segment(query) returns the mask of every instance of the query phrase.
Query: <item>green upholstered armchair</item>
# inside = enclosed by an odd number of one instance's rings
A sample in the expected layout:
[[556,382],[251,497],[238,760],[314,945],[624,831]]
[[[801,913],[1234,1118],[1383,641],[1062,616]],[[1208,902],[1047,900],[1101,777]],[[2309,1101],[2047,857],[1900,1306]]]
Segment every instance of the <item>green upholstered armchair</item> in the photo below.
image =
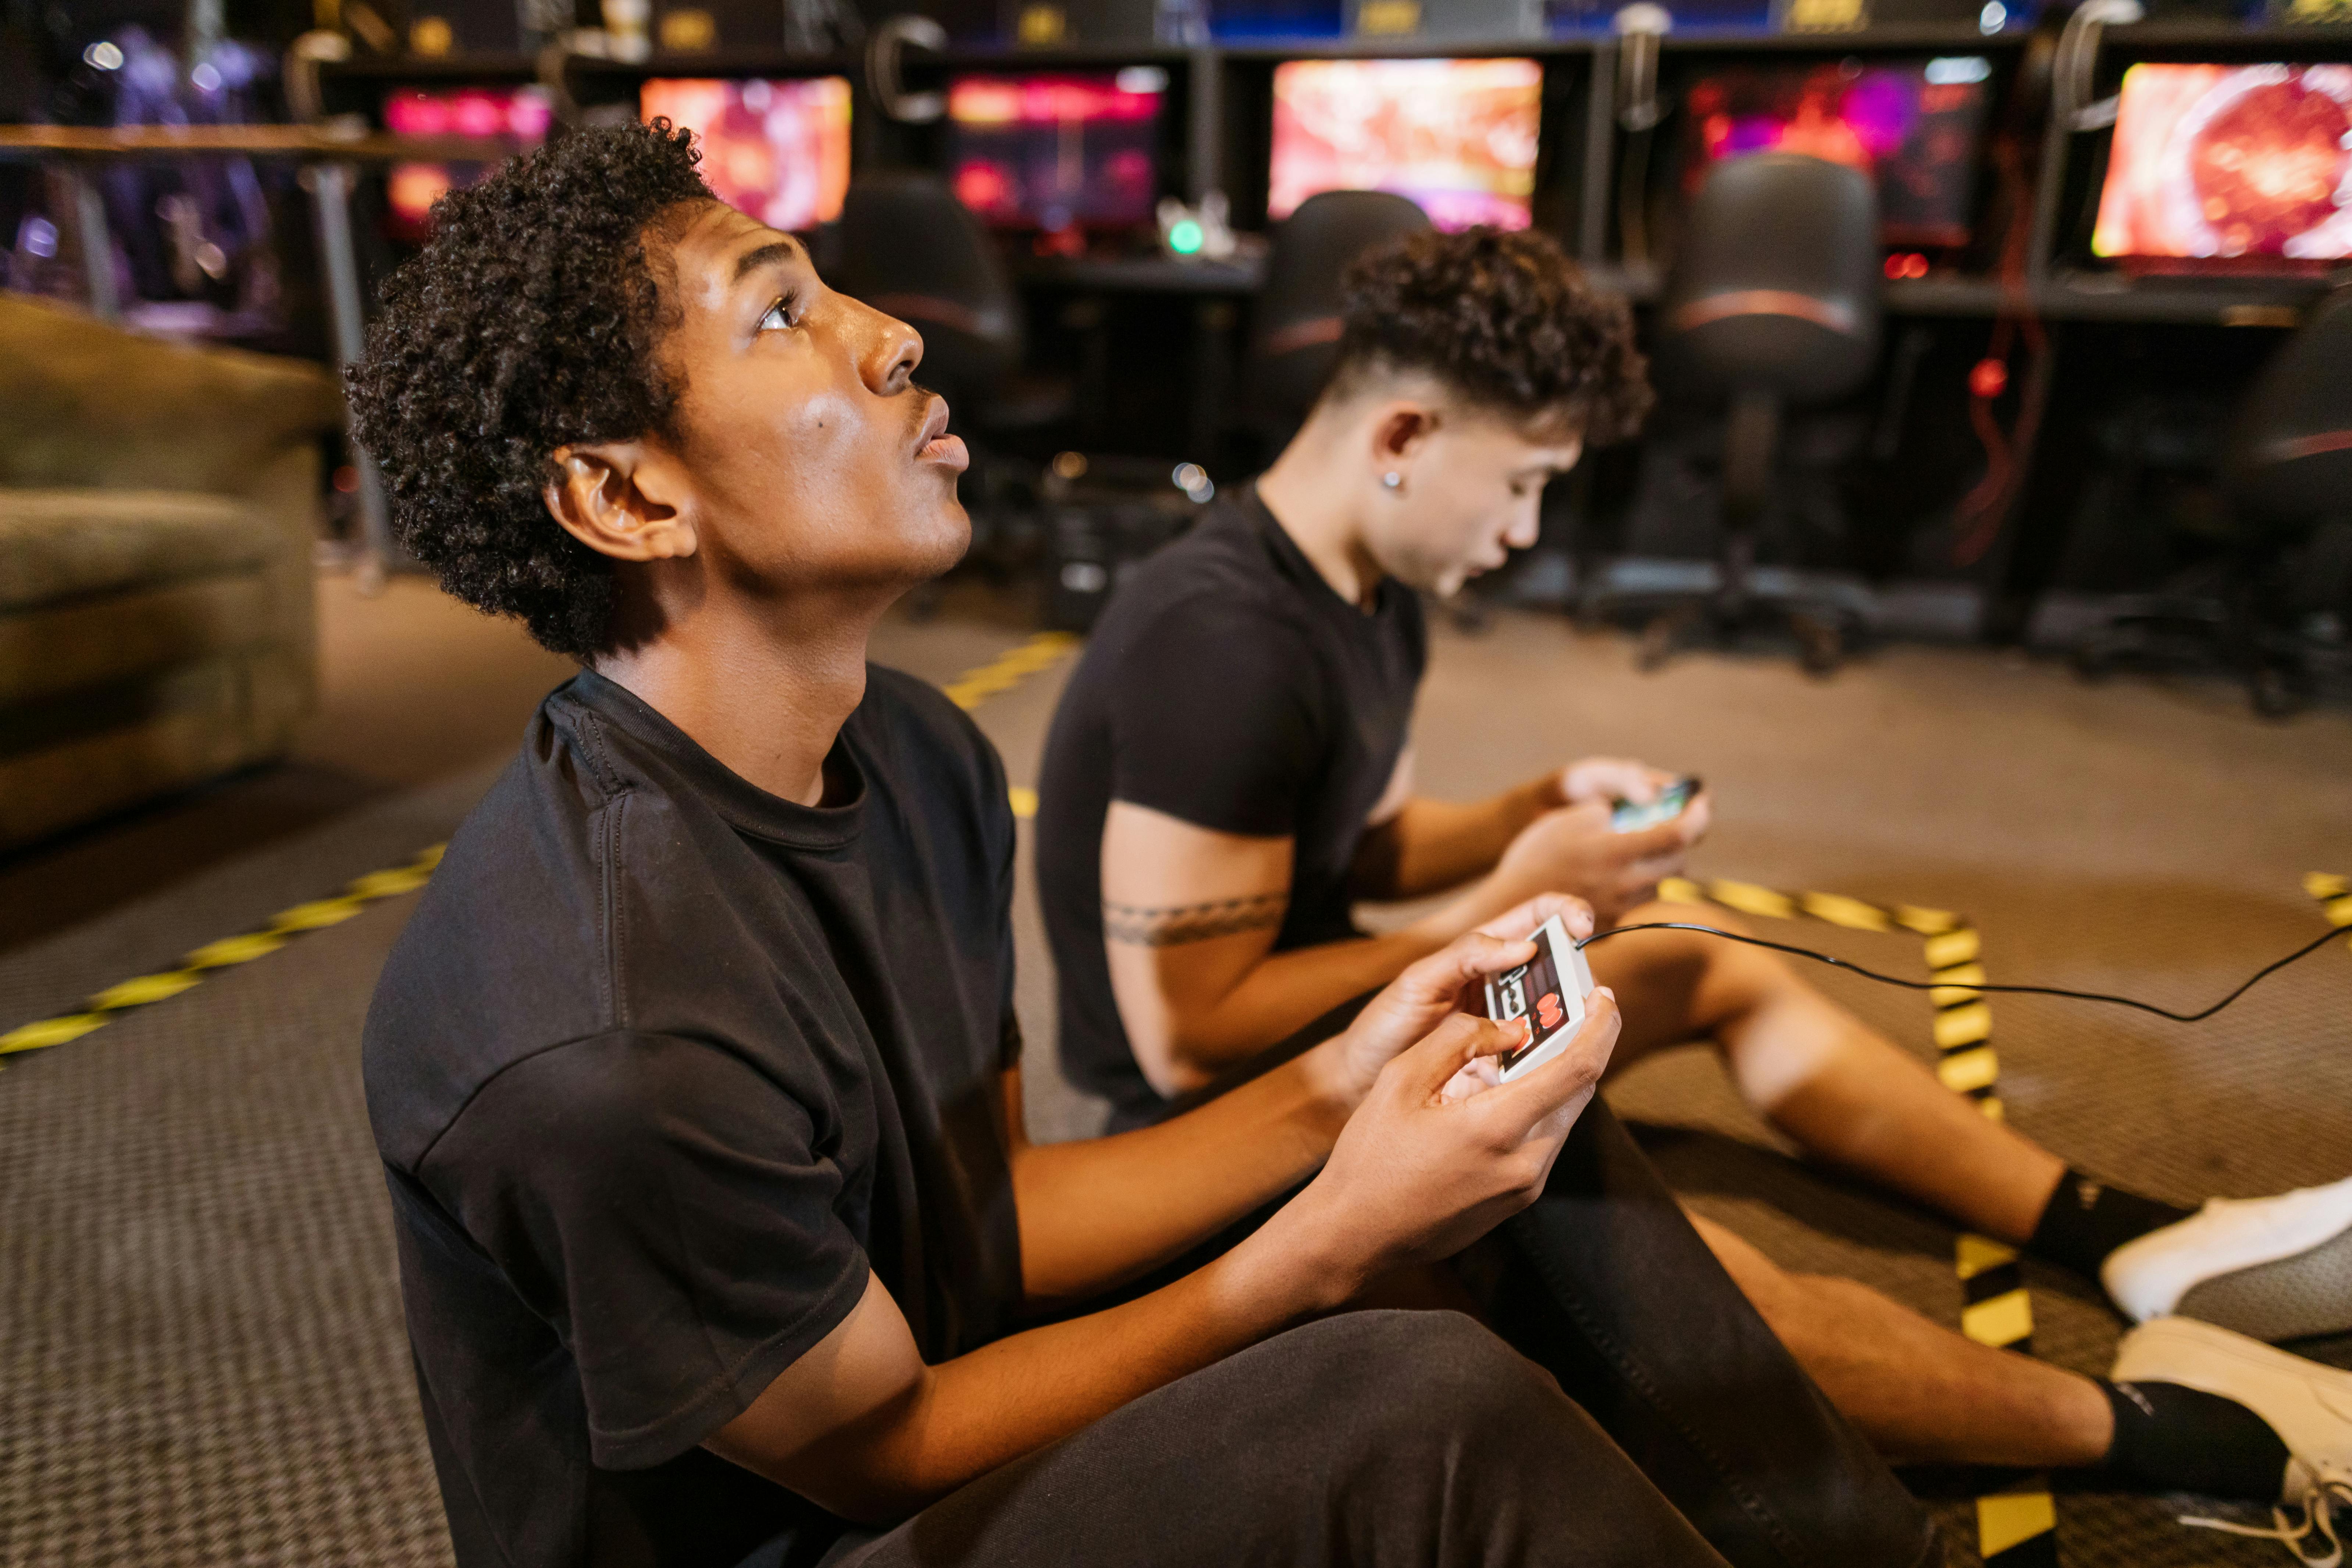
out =
[[329,374],[303,362],[163,343],[17,297],[0,295],[0,850],[282,753],[316,698],[313,551],[320,488],[321,437],[341,426],[341,395]]

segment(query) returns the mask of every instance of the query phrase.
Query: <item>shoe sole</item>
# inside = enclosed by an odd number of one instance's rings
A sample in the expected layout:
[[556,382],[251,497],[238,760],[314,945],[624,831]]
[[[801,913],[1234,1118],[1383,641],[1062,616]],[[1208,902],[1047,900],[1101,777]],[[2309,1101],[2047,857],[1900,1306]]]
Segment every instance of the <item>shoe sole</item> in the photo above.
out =
[[2177,1315],[2211,1323],[2260,1341],[2276,1342],[2352,1331],[2352,1228],[2294,1257],[2235,1270],[2191,1287],[2173,1308]]

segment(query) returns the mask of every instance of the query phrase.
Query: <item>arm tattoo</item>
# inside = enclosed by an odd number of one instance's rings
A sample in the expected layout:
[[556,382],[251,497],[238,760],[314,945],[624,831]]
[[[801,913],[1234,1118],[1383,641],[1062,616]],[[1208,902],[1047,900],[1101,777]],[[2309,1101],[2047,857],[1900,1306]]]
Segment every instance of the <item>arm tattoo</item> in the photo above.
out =
[[1109,941],[1150,947],[1172,946],[1279,926],[1286,910],[1287,890],[1183,906],[1152,907],[1127,905],[1104,900],[1104,933]]

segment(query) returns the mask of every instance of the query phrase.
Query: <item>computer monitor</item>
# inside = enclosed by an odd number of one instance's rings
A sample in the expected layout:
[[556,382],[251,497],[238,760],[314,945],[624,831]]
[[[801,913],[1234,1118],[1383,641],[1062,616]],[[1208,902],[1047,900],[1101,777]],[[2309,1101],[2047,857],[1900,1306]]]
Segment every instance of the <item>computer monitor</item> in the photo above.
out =
[[2100,257],[2159,265],[2313,269],[2352,256],[2352,64],[2142,64],[2126,69],[2091,247]]
[[1161,68],[1145,66],[1111,72],[959,76],[949,89],[950,164],[956,194],[983,222],[998,226],[1055,232],[1150,222],[1159,193],[1159,141],[1169,78]]
[[1345,30],[1344,8],[1339,0],[1208,0],[1209,25],[1212,37],[1219,42],[1260,42],[1268,40],[1337,37]]
[[[386,129],[396,135],[509,137],[530,146],[543,142],[552,121],[551,102],[546,90],[537,86],[507,88],[471,87],[443,90],[399,89],[385,95],[383,116]],[[421,242],[429,231],[429,211],[435,200],[455,185],[472,182],[488,165],[472,163],[407,162],[393,164],[386,174],[388,226],[394,238]]]
[[839,217],[849,182],[851,88],[845,77],[791,79],[649,79],[640,86],[640,114],[646,121],[660,117],[695,132],[703,155],[699,170],[719,199],[774,228],[800,232]]
[[1276,68],[1267,216],[1279,221],[1311,195],[1333,189],[1378,189],[1410,197],[1443,229],[1458,230],[1478,225],[1521,229],[1530,223],[1541,100],[1541,68],[1528,58],[1292,60]]
[[1903,61],[1823,60],[1817,63],[1734,67],[1698,79],[1685,93],[1689,148],[1684,165],[1685,194],[1694,193],[1715,160],[1773,150],[1805,153],[1848,164],[1875,177],[1884,238],[1888,244],[1956,247],[1969,239],[1975,184],[1991,100],[1991,65],[1985,57],[1963,55]]

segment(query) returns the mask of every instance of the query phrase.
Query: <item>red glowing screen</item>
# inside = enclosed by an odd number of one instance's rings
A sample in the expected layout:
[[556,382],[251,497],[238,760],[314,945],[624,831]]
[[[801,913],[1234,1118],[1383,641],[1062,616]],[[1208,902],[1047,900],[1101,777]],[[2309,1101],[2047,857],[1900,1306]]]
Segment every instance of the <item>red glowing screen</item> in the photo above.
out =
[[1458,230],[1479,225],[1521,229],[1530,223],[1541,101],[1541,68],[1531,58],[1488,59],[1307,60],[1287,62],[1276,68],[1267,216],[1284,219],[1310,195],[1334,189],[1377,189],[1405,195],[1419,204],[1439,229]]
[[703,155],[700,172],[719,199],[774,228],[800,232],[839,217],[849,180],[851,89],[846,78],[825,77],[788,80],[677,79],[650,79],[640,86],[640,114],[646,121],[659,116],[695,132]]
[[2320,263],[2352,256],[2352,65],[2247,66],[2138,64],[2126,70],[2092,246],[2097,256],[2226,262],[2240,258]]
[[[552,119],[550,99],[541,87],[508,89],[470,88],[444,91],[403,89],[386,95],[383,114],[387,130],[397,135],[509,137],[531,146],[544,142]],[[402,239],[423,240],[428,231],[432,203],[455,184],[469,183],[488,167],[482,164],[408,162],[393,165],[387,173],[386,188],[392,234]]]
[[1956,246],[1968,241],[1974,176],[1989,101],[1990,62],[1982,57],[1964,56],[1867,65],[1853,59],[1795,67],[1735,68],[1701,79],[1686,93],[1690,153],[1684,165],[1685,195],[1694,193],[1715,160],[1767,151],[1800,153],[1853,166],[1873,176],[1877,186],[1883,237],[1895,245]]
[[1158,67],[1139,67],[1111,73],[959,77],[950,84],[949,113],[954,189],[966,205],[991,225],[1058,232],[1080,227],[1132,225],[1150,220],[1157,194],[1159,126],[1167,77]]

